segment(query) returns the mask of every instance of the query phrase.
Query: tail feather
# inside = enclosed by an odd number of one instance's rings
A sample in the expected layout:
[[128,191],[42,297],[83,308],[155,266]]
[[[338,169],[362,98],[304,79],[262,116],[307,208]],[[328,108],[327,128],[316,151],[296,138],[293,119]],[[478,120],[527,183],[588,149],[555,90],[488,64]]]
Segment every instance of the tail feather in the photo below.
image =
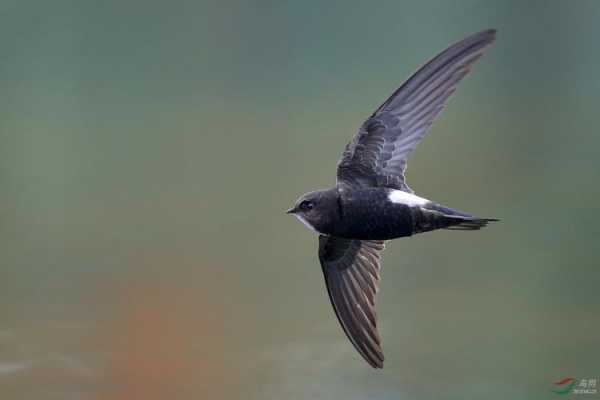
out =
[[428,209],[434,210],[443,215],[441,226],[439,228],[451,230],[478,230],[486,226],[491,222],[499,221],[498,219],[490,218],[478,218],[471,215],[439,204],[434,203],[429,205]]
[[451,219],[456,219],[457,223],[444,228],[448,230],[478,230],[486,226],[491,222],[499,221],[498,219],[490,218],[456,217]]

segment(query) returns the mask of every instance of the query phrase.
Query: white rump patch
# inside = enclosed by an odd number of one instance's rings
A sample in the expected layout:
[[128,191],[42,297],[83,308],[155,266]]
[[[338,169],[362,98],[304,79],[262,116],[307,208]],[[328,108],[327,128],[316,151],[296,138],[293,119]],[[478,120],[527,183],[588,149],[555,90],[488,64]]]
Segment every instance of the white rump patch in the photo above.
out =
[[299,221],[300,221],[307,227],[311,230],[318,234],[320,234],[304,217],[298,214],[295,214],[295,215]]
[[423,206],[430,202],[429,200],[420,197],[411,193],[406,192],[399,190],[392,190],[388,196],[388,198],[392,203],[399,204],[403,204],[412,207],[419,206]]

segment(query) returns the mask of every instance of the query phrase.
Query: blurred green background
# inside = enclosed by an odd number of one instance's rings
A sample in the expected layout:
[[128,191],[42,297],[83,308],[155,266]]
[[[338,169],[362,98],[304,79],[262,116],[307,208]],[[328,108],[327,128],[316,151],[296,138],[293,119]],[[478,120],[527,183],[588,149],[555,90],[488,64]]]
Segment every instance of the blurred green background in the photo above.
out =
[[[514,399],[554,398],[552,382],[562,376],[591,379],[600,377],[600,247],[600,135],[597,128],[600,97],[600,1],[532,1],[247,2],[59,1],[3,1],[0,6],[0,387],[1,399]],[[333,184],[337,159],[360,124],[410,73],[447,46],[466,35],[490,27],[499,29],[497,44],[476,65],[409,162],[408,182],[420,195],[477,215],[503,220],[478,233],[436,232],[395,241],[386,249],[378,311],[387,366],[382,371],[371,370],[347,341],[330,307],[316,254],[316,236],[284,212],[301,193]]]

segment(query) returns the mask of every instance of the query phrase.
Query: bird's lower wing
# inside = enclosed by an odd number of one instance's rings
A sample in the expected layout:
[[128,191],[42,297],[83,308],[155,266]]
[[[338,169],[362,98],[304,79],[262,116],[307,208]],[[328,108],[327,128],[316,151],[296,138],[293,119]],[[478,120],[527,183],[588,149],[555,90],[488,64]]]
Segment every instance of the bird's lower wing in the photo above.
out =
[[354,346],[367,362],[374,368],[382,368],[384,359],[380,343],[375,307],[375,302],[380,276],[380,255],[384,247],[384,241],[375,241],[353,240],[321,235],[319,239],[319,257],[322,267],[329,296],[336,315],[346,334]]

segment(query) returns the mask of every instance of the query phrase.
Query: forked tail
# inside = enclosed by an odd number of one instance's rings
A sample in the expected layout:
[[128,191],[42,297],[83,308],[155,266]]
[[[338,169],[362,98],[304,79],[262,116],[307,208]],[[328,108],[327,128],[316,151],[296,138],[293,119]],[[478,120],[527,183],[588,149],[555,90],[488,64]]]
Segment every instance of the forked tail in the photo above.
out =
[[454,230],[478,230],[486,226],[491,222],[499,221],[498,219],[490,218],[478,218],[462,212],[436,204],[434,204],[428,208],[435,210],[443,215],[442,222],[443,220],[443,226],[439,226],[443,229]]

